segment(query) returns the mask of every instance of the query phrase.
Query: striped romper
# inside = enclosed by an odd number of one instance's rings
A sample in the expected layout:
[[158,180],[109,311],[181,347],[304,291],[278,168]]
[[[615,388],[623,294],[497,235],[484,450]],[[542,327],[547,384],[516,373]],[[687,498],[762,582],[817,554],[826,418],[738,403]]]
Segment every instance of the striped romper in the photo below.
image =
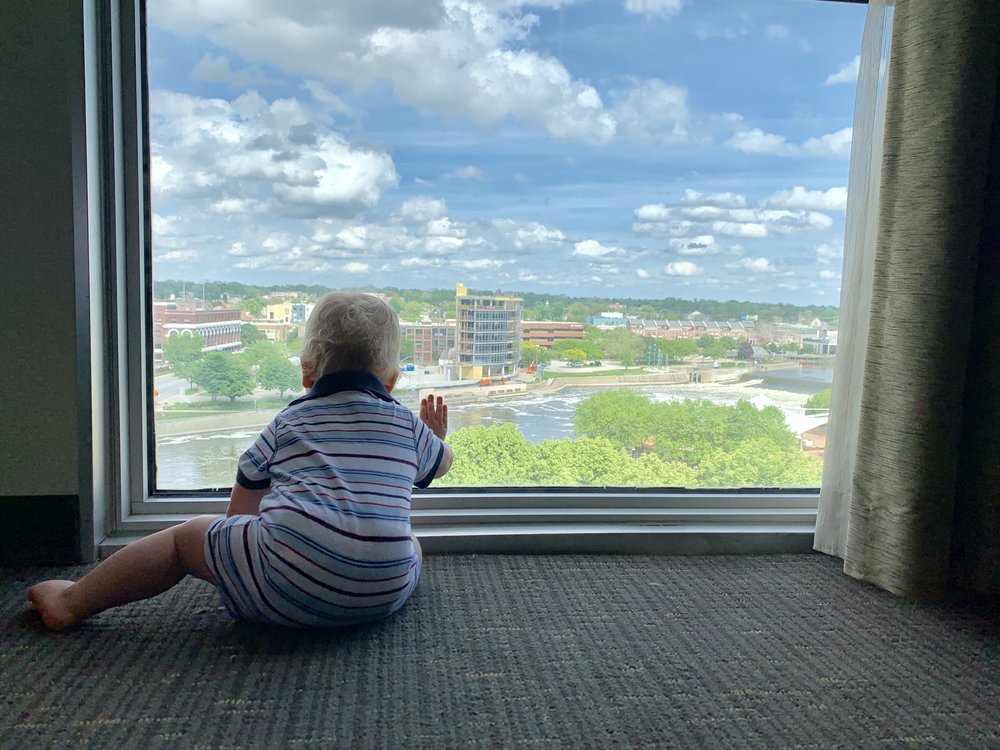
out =
[[205,544],[206,558],[227,609],[234,618],[296,626],[337,627],[380,619],[402,607],[416,586],[420,570],[411,535],[410,508],[412,486],[428,487],[443,457],[444,443],[410,410],[393,400],[374,376],[366,372],[337,372],[320,377],[310,392],[281,411],[239,460],[237,483],[249,489],[270,489],[260,503],[260,516],[243,515],[219,519],[207,530]]

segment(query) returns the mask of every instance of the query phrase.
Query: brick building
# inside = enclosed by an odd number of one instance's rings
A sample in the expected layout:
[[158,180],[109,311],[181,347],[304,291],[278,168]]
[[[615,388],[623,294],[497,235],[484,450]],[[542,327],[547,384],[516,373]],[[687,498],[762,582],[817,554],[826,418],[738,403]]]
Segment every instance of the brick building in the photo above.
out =
[[521,343],[550,347],[559,341],[570,339],[581,341],[584,337],[584,323],[574,322],[552,321],[521,321]]

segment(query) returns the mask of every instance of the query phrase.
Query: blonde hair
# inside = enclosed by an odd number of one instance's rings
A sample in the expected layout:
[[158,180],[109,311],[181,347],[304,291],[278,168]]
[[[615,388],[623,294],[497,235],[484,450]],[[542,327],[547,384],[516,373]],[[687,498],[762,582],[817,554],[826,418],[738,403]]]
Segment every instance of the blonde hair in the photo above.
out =
[[368,371],[385,383],[399,369],[400,327],[397,314],[386,302],[370,294],[347,292],[334,292],[326,295],[319,300],[307,320],[300,359],[306,372],[316,379],[333,372],[353,370]]

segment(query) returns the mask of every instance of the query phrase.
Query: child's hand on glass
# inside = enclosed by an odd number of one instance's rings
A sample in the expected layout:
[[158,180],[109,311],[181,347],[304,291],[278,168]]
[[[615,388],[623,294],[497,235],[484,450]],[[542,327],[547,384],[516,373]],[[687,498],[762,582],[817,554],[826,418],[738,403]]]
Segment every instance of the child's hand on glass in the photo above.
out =
[[448,407],[443,402],[442,397],[430,395],[421,399],[419,417],[440,439],[444,440],[447,434],[448,420]]

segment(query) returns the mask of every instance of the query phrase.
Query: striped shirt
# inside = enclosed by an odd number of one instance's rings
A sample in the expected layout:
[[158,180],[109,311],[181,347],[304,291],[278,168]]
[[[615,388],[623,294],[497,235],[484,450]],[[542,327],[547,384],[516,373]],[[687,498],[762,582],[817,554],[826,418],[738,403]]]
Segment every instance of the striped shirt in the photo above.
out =
[[310,391],[280,412],[239,460],[237,483],[249,489],[270,489],[260,503],[260,517],[238,516],[218,522],[210,531],[206,549],[228,608],[238,617],[296,625],[343,625],[380,618],[401,607],[412,591],[419,573],[409,525],[412,486],[428,487],[444,455],[444,444],[414,413],[391,398],[375,377],[367,372],[338,372],[321,377]]

